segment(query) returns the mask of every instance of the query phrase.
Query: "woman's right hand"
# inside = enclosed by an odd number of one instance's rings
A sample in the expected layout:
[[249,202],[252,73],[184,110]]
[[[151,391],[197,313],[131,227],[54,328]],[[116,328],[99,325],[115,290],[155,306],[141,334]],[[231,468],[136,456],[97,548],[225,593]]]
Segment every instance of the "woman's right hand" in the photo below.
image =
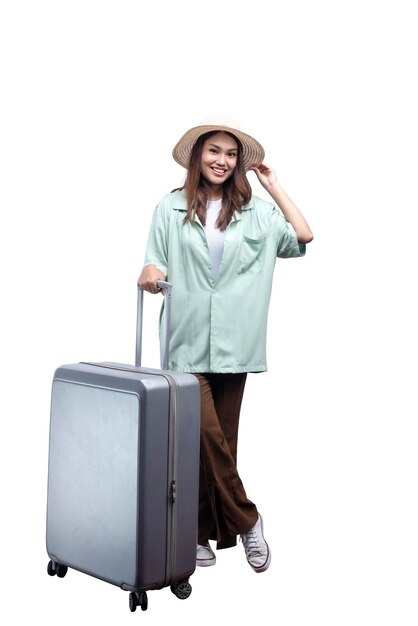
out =
[[157,281],[165,280],[165,276],[155,265],[145,265],[139,277],[137,282],[138,286],[147,291],[153,294],[161,292],[161,290],[157,285]]

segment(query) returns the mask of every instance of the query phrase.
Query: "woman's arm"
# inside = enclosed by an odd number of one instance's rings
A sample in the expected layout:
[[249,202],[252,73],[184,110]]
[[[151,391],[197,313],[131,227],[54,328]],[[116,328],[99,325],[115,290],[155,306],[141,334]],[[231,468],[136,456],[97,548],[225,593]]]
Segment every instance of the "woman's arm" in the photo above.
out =
[[296,233],[297,237],[299,243],[308,243],[313,240],[313,235],[305,219],[300,211],[279,184],[275,172],[266,164],[250,167],[255,172],[261,184],[271,196],[277,204],[288,222],[292,225]]

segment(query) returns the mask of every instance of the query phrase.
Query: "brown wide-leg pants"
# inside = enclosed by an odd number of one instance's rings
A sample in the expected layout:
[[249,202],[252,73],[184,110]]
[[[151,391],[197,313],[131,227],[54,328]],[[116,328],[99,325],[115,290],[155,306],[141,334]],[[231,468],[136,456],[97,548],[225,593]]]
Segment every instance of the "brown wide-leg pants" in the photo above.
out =
[[237,448],[239,417],[247,374],[209,374],[196,374],[200,384],[201,406],[201,441],[198,544],[205,545],[209,539],[216,539],[218,549],[236,546],[236,535],[248,532],[257,523],[258,515],[256,506],[247,497],[237,470]]

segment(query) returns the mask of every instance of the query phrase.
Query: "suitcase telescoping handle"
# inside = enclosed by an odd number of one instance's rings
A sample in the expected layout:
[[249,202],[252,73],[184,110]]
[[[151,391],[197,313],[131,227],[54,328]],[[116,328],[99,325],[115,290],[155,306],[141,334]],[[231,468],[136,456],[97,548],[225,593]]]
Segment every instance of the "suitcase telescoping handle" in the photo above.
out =
[[[171,298],[172,284],[164,281],[158,281],[157,286],[163,291],[165,300],[164,301],[163,329],[162,340],[163,340],[161,366],[163,370],[168,369],[169,346],[171,314]],[[143,306],[144,292],[142,288],[138,286],[137,314],[136,341],[135,366],[141,366],[142,344],[143,312]]]

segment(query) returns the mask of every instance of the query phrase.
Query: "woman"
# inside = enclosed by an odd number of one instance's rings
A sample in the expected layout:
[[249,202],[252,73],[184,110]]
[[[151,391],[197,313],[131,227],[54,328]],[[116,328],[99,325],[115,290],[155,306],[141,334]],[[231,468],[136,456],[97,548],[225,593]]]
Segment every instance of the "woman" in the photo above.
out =
[[[266,571],[272,555],[263,535],[263,522],[254,503],[248,499],[237,470],[237,443],[239,415],[247,373],[266,371],[266,334],[268,307],[276,257],[296,257],[305,255],[305,245],[314,237],[302,214],[280,186],[273,170],[263,162],[264,150],[254,138],[234,128],[220,125],[207,125],[192,128],[184,134],[173,150],[173,158],[188,170],[184,187],[165,196],[155,210],[150,231],[144,267],[138,280],[139,286],[152,293],[158,293],[157,280],[173,282],[172,303],[172,333],[170,343],[170,369],[194,373],[199,380],[201,393],[201,453],[197,566],[215,565],[216,558],[208,540],[217,540],[217,549],[235,546],[237,534],[241,536],[248,562],[256,572]],[[279,208],[252,195],[246,172],[252,169]]]

